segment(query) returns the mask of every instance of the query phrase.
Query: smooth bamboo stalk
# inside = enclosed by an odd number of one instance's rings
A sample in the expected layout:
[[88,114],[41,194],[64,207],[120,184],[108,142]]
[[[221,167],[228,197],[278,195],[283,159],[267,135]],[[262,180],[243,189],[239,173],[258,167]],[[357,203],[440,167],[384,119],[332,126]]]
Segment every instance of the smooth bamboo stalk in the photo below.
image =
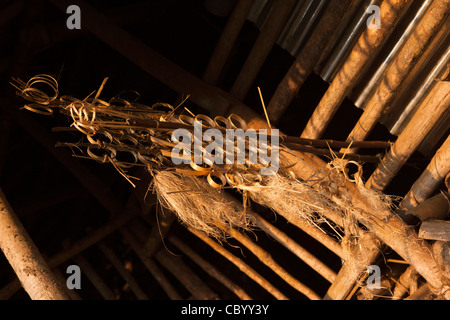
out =
[[438,81],[428,96],[423,102],[411,120],[400,135],[394,145],[393,145],[375,171],[368,180],[366,184],[366,187],[382,191],[395,176],[400,169],[420,144],[433,127],[448,109],[450,105],[450,82],[444,81]]
[[219,78],[226,62],[243,26],[252,7],[255,0],[238,0],[230,16],[218,42],[215,48],[205,72],[203,76],[203,80],[212,84],[217,84]]
[[205,271],[211,276],[220,282],[236,295],[238,297],[243,300],[252,300],[252,298],[239,286],[231,280],[221,272],[213,265],[206,260],[194,250],[187,245],[180,239],[173,235],[169,237],[169,241],[185,254]]
[[372,56],[384,41],[398,21],[398,19],[406,5],[408,1],[404,0],[384,0],[380,7],[381,29],[372,29],[368,28],[362,34],[353,48],[349,56],[335,77],[316,108],[306,126],[301,136],[305,138],[320,138],[335,113],[347,95],[357,82],[362,72]]
[[276,124],[290,104],[320,59],[330,37],[333,33],[344,15],[348,7],[352,0],[345,0],[343,1],[332,1],[327,7],[317,26],[313,31],[307,42],[300,52],[296,59],[278,86],[268,105],[267,110],[270,119],[272,123]]
[[235,265],[246,275],[257,283],[269,293],[273,296],[279,300],[287,300],[288,298],[277,289],[273,285],[240,259],[232,254],[222,246],[212,239],[205,234],[190,227],[187,227],[188,230],[208,245],[214,250],[223,256],[229,261]]
[[255,221],[256,225],[266,232],[273,238],[288,249],[303,261],[314,270],[331,283],[335,282],[336,277],[336,273],[330,268],[316,257],[301,246],[283,232],[278,229],[268,222],[255,212],[251,211],[250,214],[255,217]]
[[260,69],[265,61],[283,28],[296,2],[295,0],[275,1],[270,13],[260,33],[236,79],[230,91],[231,94],[239,100],[243,100],[247,94]]
[[136,296],[140,300],[148,300],[148,297],[136,281],[132,274],[125,268],[123,264],[115,253],[104,241],[100,241],[97,245],[103,253],[112,264],[122,277],[128,284],[131,290]]
[[23,287],[32,300],[68,300],[69,298],[65,292],[62,285],[58,282],[50,268],[40,253],[38,249],[9,204],[2,190],[0,188],[0,247],[11,266],[15,272]]
[[424,52],[432,38],[437,32],[450,11],[450,0],[435,0],[428,9],[424,16],[420,21],[412,34],[408,39],[398,54],[390,64],[384,74],[383,78],[375,93],[368,103],[363,113],[355,126],[349,135],[346,141],[364,140],[370,133],[379,119],[384,109],[395,97],[396,92],[413,68],[418,59]]
[[250,250],[257,258],[271,269],[287,283],[294,288],[307,297],[312,300],[320,300],[320,298],[315,292],[292,276],[273,259],[269,252],[266,251],[256,244],[250,239],[247,236],[232,228],[223,228],[229,235],[233,237]]

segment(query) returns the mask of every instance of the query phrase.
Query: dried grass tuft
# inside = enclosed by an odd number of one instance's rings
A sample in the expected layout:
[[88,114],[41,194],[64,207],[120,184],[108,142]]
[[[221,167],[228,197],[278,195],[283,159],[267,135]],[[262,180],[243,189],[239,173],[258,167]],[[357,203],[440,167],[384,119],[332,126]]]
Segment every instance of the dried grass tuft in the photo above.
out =
[[184,176],[172,171],[161,171],[154,174],[154,188],[157,194],[158,199],[162,206],[174,212],[183,223],[197,230],[205,232],[208,235],[219,239],[226,237],[221,226],[241,228],[247,230],[253,225],[251,217],[248,216],[242,208],[238,208],[233,202],[226,200],[223,196],[223,191],[214,188],[208,183],[204,179],[200,179],[194,176]]

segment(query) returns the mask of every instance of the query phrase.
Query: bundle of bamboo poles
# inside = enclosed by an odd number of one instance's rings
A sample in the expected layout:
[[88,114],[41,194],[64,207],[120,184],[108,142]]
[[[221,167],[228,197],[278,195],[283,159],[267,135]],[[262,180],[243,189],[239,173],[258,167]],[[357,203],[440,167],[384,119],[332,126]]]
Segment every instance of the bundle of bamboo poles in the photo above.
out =
[[[154,178],[153,185],[162,205],[173,211],[195,234],[213,236],[228,235],[259,252],[236,228],[244,230],[255,225],[266,230],[272,229],[246,207],[246,202],[240,203],[230,199],[224,190],[225,186],[237,189],[245,196],[273,210],[294,223],[308,225],[315,238],[335,250],[354,274],[360,273],[359,266],[365,250],[378,251],[377,246],[367,246],[372,232],[389,245],[394,244],[401,256],[406,255],[416,263],[416,268],[440,295],[446,295],[448,288],[447,281],[442,276],[428,250],[427,244],[417,239],[392,211],[389,197],[365,187],[359,170],[352,178],[347,175],[349,159],[336,157],[325,166],[314,168],[297,157],[293,150],[296,144],[302,146],[301,152],[317,153],[324,146],[337,148],[350,147],[387,147],[391,144],[380,142],[342,142],[306,139],[281,136],[283,154],[280,158],[280,172],[273,176],[261,176],[252,166],[202,167],[190,165],[176,167],[168,160],[168,150],[174,146],[168,137],[177,127],[192,130],[192,120],[201,119],[214,128],[228,129],[219,125],[220,120],[236,127],[236,120],[241,128],[246,128],[246,123],[235,115],[221,119],[212,119],[203,115],[175,115],[175,108],[167,104],[157,104],[151,108],[116,98],[107,102],[99,98],[106,79],[94,96],[81,100],[65,96],[58,97],[58,86],[56,80],[50,76],[41,75],[24,82],[16,79],[15,85],[19,95],[31,102],[23,108],[43,114],[51,114],[57,109],[72,118],[74,128],[85,135],[86,141],[60,144],[86,150],[83,156],[102,162],[109,162],[132,184],[132,178],[125,170],[137,165],[146,166]],[[319,298],[313,291],[294,279],[273,261],[267,261],[267,256],[261,252],[267,263],[299,291],[313,299]],[[341,239],[340,249],[334,247],[319,227],[323,222],[333,228]],[[129,152],[133,156],[134,162],[118,160],[118,152]],[[325,265],[319,268],[332,283],[337,278]],[[51,88],[54,94],[50,95],[36,88],[35,84],[44,84]],[[294,178],[299,170],[310,173],[302,179]],[[358,227],[358,221],[369,227],[369,234]],[[317,265],[313,257],[308,257],[310,263]],[[169,109],[165,111],[156,110],[161,106]],[[101,154],[92,151],[101,150]],[[353,162],[360,168],[360,164]]]

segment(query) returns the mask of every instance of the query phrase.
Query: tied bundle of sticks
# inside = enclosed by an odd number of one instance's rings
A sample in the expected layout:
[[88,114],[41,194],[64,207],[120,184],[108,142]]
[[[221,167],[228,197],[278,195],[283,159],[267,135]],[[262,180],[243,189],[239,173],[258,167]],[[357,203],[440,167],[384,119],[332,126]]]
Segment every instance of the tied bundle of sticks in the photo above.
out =
[[[303,139],[276,134],[280,143],[276,147],[263,143],[270,152],[277,152],[279,156],[279,165],[276,171],[268,175],[261,175],[261,169],[267,168],[268,163],[253,163],[246,154],[244,162],[235,162],[237,155],[222,164],[207,162],[200,164],[194,162],[195,150],[189,149],[179,157],[185,161],[174,164],[172,151],[175,145],[172,135],[176,129],[185,129],[192,133],[195,129],[194,121],[202,121],[202,130],[215,129],[224,134],[229,129],[247,129],[245,121],[233,113],[227,118],[218,116],[213,119],[205,115],[194,115],[186,108],[174,107],[165,103],[157,103],[150,107],[118,97],[106,101],[99,98],[107,79],[103,81],[99,89],[82,100],[67,96],[59,96],[58,82],[52,76],[38,75],[25,82],[15,78],[12,84],[17,90],[17,94],[29,102],[22,108],[44,115],[52,115],[56,110],[74,121],[70,127],[65,128],[57,127],[54,131],[68,130],[82,132],[82,139],[76,143],[62,142],[57,146],[67,146],[82,153],[74,155],[110,164],[133,185],[133,177],[126,171],[134,166],[145,166],[153,177],[151,188],[156,192],[160,204],[174,212],[183,223],[210,236],[223,239],[230,228],[250,229],[254,227],[254,217],[246,211],[250,199],[286,217],[293,217],[302,219],[315,228],[322,230],[323,223],[328,225],[340,239],[343,251],[342,258],[347,262],[358,259],[352,253],[358,242],[360,229],[354,216],[352,199],[346,191],[346,183],[351,182],[381,211],[391,211],[391,198],[365,188],[362,179],[361,161],[378,161],[379,156],[364,156],[334,152],[331,148],[388,148],[390,143],[377,141],[365,141],[349,143],[341,141]],[[307,181],[297,179],[289,169],[294,165],[292,150],[330,156],[330,161],[324,171],[319,171]],[[243,194],[243,203],[227,194],[227,188],[237,190]],[[349,165],[356,165],[357,171],[352,177],[348,177]],[[204,153],[207,146],[202,142],[200,149]],[[262,142],[258,141],[256,149],[262,148]],[[233,141],[233,151],[237,148],[237,142]],[[373,218],[373,223],[383,223]],[[303,161],[299,158],[295,158],[298,163]]]

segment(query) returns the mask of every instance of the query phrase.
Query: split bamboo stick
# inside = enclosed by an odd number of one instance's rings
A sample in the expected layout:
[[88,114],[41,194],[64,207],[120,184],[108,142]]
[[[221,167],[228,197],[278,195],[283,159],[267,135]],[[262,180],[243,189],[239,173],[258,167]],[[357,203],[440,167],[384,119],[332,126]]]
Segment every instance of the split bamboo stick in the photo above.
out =
[[79,266],[81,270],[101,295],[105,300],[117,300],[114,294],[108,286],[91,265],[82,255],[77,255],[72,258],[77,265]]
[[68,300],[69,298],[63,289],[63,285],[58,282],[47,263],[42,256],[20,221],[15,214],[2,190],[0,188],[0,248],[14,270],[23,287],[32,300]]
[[394,145],[393,145],[375,171],[368,180],[366,184],[366,187],[382,191],[395,176],[400,169],[412,154],[437,122],[448,109],[450,105],[450,82],[444,81],[437,81],[434,87],[425,100],[424,100],[414,116],[399,136]]
[[146,294],[139,285],[131,273],[125,268],[123,264],[113,250],[103,241],[98,242],[97,245],[103,253],[112,264],[129,286],[131,290],[139,300],[148,300],[148,296]]
[[288,298],[277,289],[273,285],[240,259],[232,254],[221,245],[209,237],[205,234],[190,227],[186,227],[189,231],[200,239],[208,245],[214,250],[223,256],[229,261],[235,265],[246,275],[257,283],[269,293],[273,296],[279,300],[287,300]]
[[305,285],[296,279],[291,275],[283,268],[271,257],[270,253],[266,251],[256,244],[249,238],[247,236],[232,228],[227,228],[223,230],[225,230],[229,235],[233,237],[243,245],[249,249],[257,258],[271,269],[281,278],[287,283],[308,298],[312,300],[320,300],[320,298],[315,292]]
[[156,253],[155,257],[158,261],[160,263],[176,277],[192,295],[193,299],[204,300],[218,300],[218,296],[184,263],[180,256],[175,256],[169,253],[165,249],[161,249]]
[[371,57],[382,44],[397,22],[408,1],[402,0],[386,0],[381,3],[380,9],[381,29],[371,29],[367,28],[360,37],[357,43],[353,48],[349,56],[337,74],[316,108],[306,126],[301,136],[307,138],[320,138],[335,113],[346,96],[355,85]]
[[139,244],[129,230],[122,228],[121,233],[125,239],[142,262],[162,288],[166,293],[170,299],[175,300],[182,300],[181,296],[173,286],[158,266],[152,259],[145,256],[142,251]]
[[222,71],[233,47],[246,20],[255,0],[238,0],[229,18],[225,27],[215,48],[205,72],[203,76],[203,80],[212,84],[217,84]]
[[194,250],[187,245],[180,239],[174,235],[169,237],[169,241],[173,244],[204,270],[211,276],[220,282],[236,295],[238,297],[243,300],[252,300],[252,298],[239,286],[231,280],[221,272],[213,265],[206,260]]
[[231,94],[239,100],[243,100],[247,94],[260,69],[265,61],[289,17],[296,2],[295,0],[286,0],[282,1],[273,2],[273,6],[266,21],[263,26],[260,33],[236,79],[230,91]]
[[275,227],[255,212],[251,211],[247,211],[255,218],[256,225],[266,232],[270,236],[276,240],[288,249],[308,265],[314,270],[331,283],[335,282],[336,274],[334,271],[321,261],[312,254],[302,247],[289,237],[283,232]]
[[364,140],[370,133],[379,119],[385,107],[395,98],[395,94],[414,66],[418,59],[424,52],[432,38],[437,32],[450,11],[450,0],[435,0],[428,9],[423,17],[417,25],[413,33],[408,39],[397,55],[389,65],[382,78],[382,80],[375,93],[368,103],[363,113],[355,126],[349,135],[346,141]]
[[317,26],[313,31],[310,37],[292,65],[278,86],[267,108],[267,112],[272,123],[276,124],[290,104],[320,59],[330,37],[333,33],[344,15],[348,7],[352,0],[345,0],[343,1],[332,1],[327,7]]

